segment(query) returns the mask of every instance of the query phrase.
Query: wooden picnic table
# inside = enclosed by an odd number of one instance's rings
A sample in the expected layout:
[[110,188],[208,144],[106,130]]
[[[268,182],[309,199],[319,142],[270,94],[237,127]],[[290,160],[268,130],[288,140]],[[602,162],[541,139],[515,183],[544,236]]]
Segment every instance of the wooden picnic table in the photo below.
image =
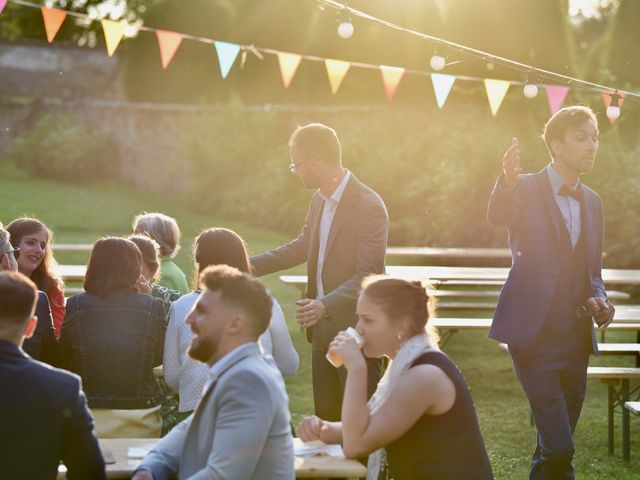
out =
[[[356,460],[326,456],[300,457],[296,456],[293,461],[297,478],[361,478],[366,476],[366,468]],[[107,479],[130,479],[135,470],[141,462],[140,458],[128,458],[129,448],[136,448],[148,451],[157,443],[159,439],[120,438],[116,439],[99,439],[100,448],[103,452],[110,451],[116,463],[106,464]],[[67,476],[63,473],[58,475],[58,479],[63,479]]]

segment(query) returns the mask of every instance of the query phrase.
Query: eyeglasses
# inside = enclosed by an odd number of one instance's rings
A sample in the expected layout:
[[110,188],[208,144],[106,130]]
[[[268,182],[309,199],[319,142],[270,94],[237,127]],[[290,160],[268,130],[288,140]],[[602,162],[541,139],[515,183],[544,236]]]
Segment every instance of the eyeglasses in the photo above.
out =
[[20,248],[12,248],[14,249],[4,252],[3,251],[3,255],[13,253],[16,260],[19,259],[20,255]]
[[304,160],[304,161],[297,163],[291,162],[289,165],[289,170],[291,173],[295,173],[297,168],[307,162],[307,160]]

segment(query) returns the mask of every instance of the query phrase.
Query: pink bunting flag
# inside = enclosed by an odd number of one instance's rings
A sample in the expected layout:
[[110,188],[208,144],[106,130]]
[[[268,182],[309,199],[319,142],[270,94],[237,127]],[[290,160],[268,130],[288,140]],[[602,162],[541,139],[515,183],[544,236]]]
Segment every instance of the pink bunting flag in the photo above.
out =
[[5,7],[7,3],[7,0],[0,0],[0,14],[1,14]]
[[166,69],[174,56],[183,39],[182,34],[170,31],[160,30],[156,30],[156,33],[160,51],[161,61],[163,69]]
[[278,52],[277,55],[284,87],[287,88],[289,87],[295,74],[302,59],[302,55],[284,52]]
[[547,95],[548,102],[551,113],[553,116],[560,109],[569,91],[569,87],[563,86],[546,86],[545,88]]
[[41,9],[42,14],[47,37],[49,44],[53,41],[60,28],[66,17],[66,12],[63,10],[52,8],[48,8],[43,6]]
[[394,97],[396,92],[399,84],[405,72],[405,68],[380,65],[383,84],[387,98],[390,102]]

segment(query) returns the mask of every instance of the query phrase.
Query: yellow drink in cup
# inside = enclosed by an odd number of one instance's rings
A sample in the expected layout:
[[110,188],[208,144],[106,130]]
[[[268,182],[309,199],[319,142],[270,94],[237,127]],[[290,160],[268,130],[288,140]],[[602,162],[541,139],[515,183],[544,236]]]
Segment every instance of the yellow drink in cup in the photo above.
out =
[[[352,337],[355,341],[358,348],[361,350],[364,344],[364,340],[362,336],[352,327],[347,327],[346,333]],[[339,354],[327,352],[326,357],[327,361],[337,368],[342,367],[343,361]]]

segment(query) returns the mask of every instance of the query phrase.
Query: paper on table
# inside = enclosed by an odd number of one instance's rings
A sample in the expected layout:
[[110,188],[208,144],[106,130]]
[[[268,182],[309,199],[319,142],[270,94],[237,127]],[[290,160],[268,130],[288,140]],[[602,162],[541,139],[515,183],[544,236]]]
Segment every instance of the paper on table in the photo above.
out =
[[337,444],[325,444],[319,441],[308,442],[306,443],[298,438],[294,438],[294,456],[328,456],[340,458],[344,458],[344,454],[341,445]]
[[130,447],[127,454],[127,458],[132,459],[142,459],[147,454],[149,450],[147,449],[135,447]]

